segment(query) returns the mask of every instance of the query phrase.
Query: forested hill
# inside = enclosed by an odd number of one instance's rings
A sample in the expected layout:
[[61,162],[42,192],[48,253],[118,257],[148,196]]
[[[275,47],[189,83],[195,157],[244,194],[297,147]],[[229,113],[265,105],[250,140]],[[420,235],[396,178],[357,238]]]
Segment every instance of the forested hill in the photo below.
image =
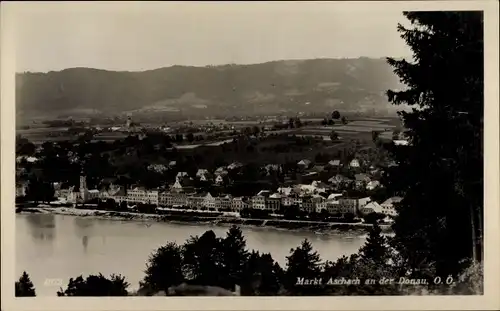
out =
[[249,65],[232,65],[197,67],[176,66],[140,72],[119,72],[85,68],[73,68],[56,72],[40,73],[20,73],[16,75],[17,114],[28,115],[45,115],[109,113],[119,113],[134,112],[200,114],[247,114],[267,112],[273,113],[284,112],[304,112],[327,111],[333,108],[352,111],[375,111],[382,113],[395,110],[387,101],[385,94],[386,89],[399,87],[398,79],[384,59],[357,58],[359,59],[327,59],[278,61]]

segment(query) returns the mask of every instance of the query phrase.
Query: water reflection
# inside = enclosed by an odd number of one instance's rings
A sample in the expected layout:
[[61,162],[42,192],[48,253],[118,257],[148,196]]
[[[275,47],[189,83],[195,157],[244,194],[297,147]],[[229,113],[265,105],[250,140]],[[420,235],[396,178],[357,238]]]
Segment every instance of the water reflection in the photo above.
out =
[[54,241],[55,237],[55,227],[56,229],[55,215],[47,214],[32,214],[27,216],[27,220],[29,231],[31,236],[35,241],[48,242],[50,243]]
[[83,236],[82,239],[82,243],[85,254],[87,252],[88,242],[88,236]]
[[77,217],[75,217],[73,221],[75,225],[74,224],[74,229],[77,237],[83,238],[85,236],[90,236],[93,231],[94,226],[96,221],[92,221],[92,219]]

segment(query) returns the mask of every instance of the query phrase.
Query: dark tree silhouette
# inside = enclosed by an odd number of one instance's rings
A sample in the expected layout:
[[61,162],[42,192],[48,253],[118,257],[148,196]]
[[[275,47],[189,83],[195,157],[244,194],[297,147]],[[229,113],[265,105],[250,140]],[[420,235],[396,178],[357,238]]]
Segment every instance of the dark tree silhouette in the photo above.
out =
[[153,294],[159,291],[163,291],[167,292],[169,287],[181,284],[184,280],[182,269],[183,260],[182,255],[182,248],[174,243],[168,243],[168,244],[159,248],[153,253],[150,256],[146,265],[145,277],[140,284],[140,289],[148,293]]
[[330,134],[330,139],[333,141],[337,141],[339,138],[339,136],[337,132],[336,131],[332,131]]
[[340,119],[340,115],[339,111],[335,111],[337,110],[333,111],[331,116],[332,118],[332,119],[336,120]]
[[411,271],[418,273],[421,263],[434,264],[436,276],[444,276],[458,274],[468,263],[462,260],[482,261],[483,248],[482,226],[483,212],[483,62],[483,13],[479,11],[469,12],[465,11],[443,12],[404,12],[405,17],[412,23],[412,28],[398,27],[401,36],[413,51],[415,62],[403,60],[387,59],[395,72],[409,88],[403,91],[388,91],[389,100],[395,105],[406,104],[415,108],[410,112],[400,112],[412,146],[394,147],[391,151],[398,165],[389,170],[387,179],[391,192],[404,195],[394,227],[398,249],[406,260]]
[[217,238],[214,232],[210,230],[206,232],[200,237],[191,237],[183,246],[183,253],[184,263],[183,267],[186,278],[190,283],[199,285],[222,286],[220,287],[226,286],[223,265],[223,254],[222,250],[223,246],[221,239]]
[[387,242],[385,237],[381,235],[381,230],[380,226],[376,223],[374,223],[372,228],[370,229],[369,234],[365,243],[361,248],[359,252],[362,259],[366,261],[371,261],[380,264],[385,264],[389,254],[387,246]]
[[253,250],[246,263],[244,273],[244,282],[242,288],[242,295],[257,295],[261,296],[272,295],[272,296],[276,295],[280,292],[282,285],[283,271],[277,262],[276,263],[270,254],[261,254]]
[[297,283],[299,278],[309,279],[313,279],[320,276],[321,267],[320,264],[321,262],[319,254],[313,250],[312,245],[306,238],[300,246],[290,251],[290,256],[286,257],[287,263],[287,269],[285,275],[285,288],[293,294],[298,294],[307,295],[318,290],[312,286],[298,286]]
[[81,275],[74,279],[70,278],[66,291],[61,288],[57,293],[58,296],[127,296],[128,294],[127,288],[130,286],[121,275],[116,275],[112,274],[109,279],[100,274],[98,275],[90,275],[85,279]]
[[24,271],[22,275],[19,279],[15,284],[15,296],[18,297],[34,297],[36,296],[36,292],[33,284],[30,279],[28,274]]
[[246,249],[246,242],[243,236],[241,229],[233,225],[228,231],[222,243],[223,251],[224,255],[223,259],[224,267],[224,273],[227,279],[227,283],[225,286],[233,290],[235,285],[242,286],[244,269],[248,259],[248,252]]

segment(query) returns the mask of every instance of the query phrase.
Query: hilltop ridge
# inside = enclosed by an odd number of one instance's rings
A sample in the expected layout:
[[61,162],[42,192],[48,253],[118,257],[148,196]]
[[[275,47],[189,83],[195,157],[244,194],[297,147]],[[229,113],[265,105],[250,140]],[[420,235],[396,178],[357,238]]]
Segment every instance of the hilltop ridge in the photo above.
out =
[[16,105],[18,115],[58,115],[66,113],[77,114],[117,114],[126,113],[202,115],[216,111],[221,115],[299,112],[317,112],[338,109],[353,111],[389,112],[395,109],[386,101],[385,90],[400,87],[398,79],[384,59],[362,58],[354,59],[323,59],[270,61],[265,63],[245,65],[233,64],[198,67],[194,66],[173,66],[143,71],[112,71],[100,69],[79,67],[44,73],[25,72],[16,74]]

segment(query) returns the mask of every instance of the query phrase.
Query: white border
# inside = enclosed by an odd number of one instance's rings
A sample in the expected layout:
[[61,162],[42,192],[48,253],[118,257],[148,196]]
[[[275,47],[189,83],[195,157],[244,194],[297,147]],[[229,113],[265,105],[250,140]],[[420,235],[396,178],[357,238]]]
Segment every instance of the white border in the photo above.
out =
[[[14,195],[14,180],[15,102],[14,97],[15,49],[14,45],[15,31],[13,24],[18,7],[29,6],[31,2],[1,3],[1,150],[1,252],[2,256],[1,269],[1,294],[2,310],[195,310],[379,310],[410,310],[416,308],[423,310],[439,309],[444,310],[458,310],[462,309],[483,310],[500,308],[499,281],[499,236],[498,223],[500,219],[499,206],[499,95],[498,91],[499,79],[498,71],[499,65],[499,36],[498,1],[420,1],[398,2],[394,1],[366,2],[336,2],[339,9],[364,10],[371,9],[375,11],[389,7],[402,11],[463,10],[484,10],[485,26],[485,128],[484,134],[485,180],[485,292],[483,296],[417,297],[318,297],[227,297],[223,298],[209,297],[191,297],[187,298],[173,297],[79,298],[47,297],[25,298],[14,298],[14,283],[16,278],[13,267],[15,254],[14,239],[15,230]],[[146,5],[163,5],[159,2],[147,3],[142,2],[112,2],[113,8],[121,10],[133,10]],[[85,2],[87,3],[70,3],[74,6],[85,5],[87,9],[95,5],[109,6],[111,4]],[[293,5],[293,3],[283,3],[283,5]],[[71,5],[67,2],[58,5]]]

